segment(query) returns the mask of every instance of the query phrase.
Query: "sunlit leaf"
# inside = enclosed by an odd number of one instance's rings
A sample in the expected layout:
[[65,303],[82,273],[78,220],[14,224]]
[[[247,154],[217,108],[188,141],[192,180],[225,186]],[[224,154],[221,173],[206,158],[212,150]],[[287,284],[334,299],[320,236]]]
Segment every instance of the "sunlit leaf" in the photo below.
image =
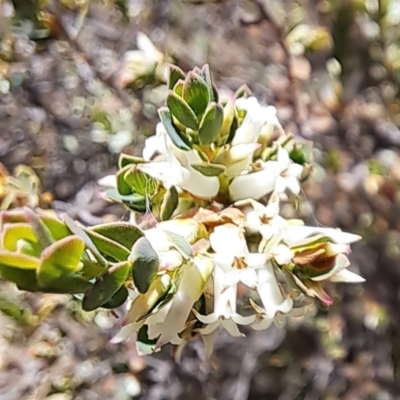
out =
[[159,259],[157,254],[148,240],[144,236],[143,238],[138,239],[132,248],[129,260],[132,266],[132,272],[134,284],[140,293],[145,293],[150,286],[159,268]]
[[130,269],[130,264],[127,262],[122,262],[111,267],[106,273],[99,277],[89,291],[85,295],[82,302],[82,308],[87,311],[91,311],[110,301],[114,295],[118,292],[125,282],[129,275]]

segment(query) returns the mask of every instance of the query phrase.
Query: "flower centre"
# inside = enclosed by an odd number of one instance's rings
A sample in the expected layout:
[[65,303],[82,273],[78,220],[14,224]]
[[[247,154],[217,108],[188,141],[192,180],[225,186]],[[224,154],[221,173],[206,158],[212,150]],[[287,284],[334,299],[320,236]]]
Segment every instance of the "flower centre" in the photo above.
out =
[[248,265],[247,264],[244,257],[235,257],[232,265],[233,267],[239,270],[247,268]]

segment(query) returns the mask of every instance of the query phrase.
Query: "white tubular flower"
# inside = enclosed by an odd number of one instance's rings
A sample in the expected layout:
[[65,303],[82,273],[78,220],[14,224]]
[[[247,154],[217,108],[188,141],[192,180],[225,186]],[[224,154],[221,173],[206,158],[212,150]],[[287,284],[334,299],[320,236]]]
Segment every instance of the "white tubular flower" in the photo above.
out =
[[285,313],[289,313],[293,307],[293,302],[292,298],[288,296],[285,299],[277,282],[273,266],[269,261],[266,266],[257,270],[258,281],[257,284],[257,291],[264,307],[259,307],[253,302],[253,306],[257,312],[261,315],[262,321],[255,322],[252,326],[255,330],[264,329],[270,325],[278,312]]
[[156,345],[156,349],[167,343],[180,344],[183,340],[177,335],[185,329],[187,319],[192,311],[193,304],[199,299],[211,274],[214,265],[211,258],[199,255],[182,267],[181,273],[177,290],[174,296],[169,310],[162,324],[162,331]]
[[260,233],[263,237],[264,240],[269,240],[273,236],[281,232],[285,225],[285,220],[279,216],[279,196],[273,195],[266,206],[252,199],[248,199],[241,201],[235,203],[237,207],[245,206],[244,212],[246,216],[245,225],[246,231],[249,233]]
[[213,334],[218,327],[221,326],[232,336],[244,336],[238,329],[237,324],[242,325],[248,325],[254,322],[256,317],[255,315],[245,317],[240,315],[236,312],[237,291],[237,287],[236,285],[228,287],[225,286],[225,272],[219,267],[215,265],[213,277],[214,285],[214,311],[210,314],[204,316],[200,314],[195,310],[192,311],[196,315],[197,319],[207,325],[205,328],[199,330],[200,334],[207,336]]
[[264,165],[265,169],[273,170],[277,175],[276,183],[275,188],[275,192],[279,193],[283,193],[287,188],[297,195],[300,193],[300,185],[298,179],[301,174],[304,168],[299,164],[292,162],[286,149],[279,147],[276,161],[267,161]]
[[224,279],[225,286],[234,286],[240,281],[251,288],[255,288],[257,284],[257,275],[255,269],[263,267],[267,260],[267,255],[259,253],[250,253],[242,230],[236,225],[228,223],[223,225],[217,226],[214,231],[210,236],[210,244],[215,253],[213,258],[216,265],[223,270],[225,274]]
[[266,167],[262,170],[248,174],[235,177],[232,181],[229,187],[229,193],[230,197],[233,202],[250,198],[252,198],[256,200],[272,192],[275,188],[278,176],[277,172]]
[[231,144],[234,146],[238,144],[257,142],[261,132],[262,127],[267,124],[274,125],[278,124],[276,116],[276,108],[271,106],[266,107],[261,105],[255,97],[243,98],[244,97],[235,100],[235,106],[238,108],[246,111],[246,115],[241,125],[237,130],[234,138]]

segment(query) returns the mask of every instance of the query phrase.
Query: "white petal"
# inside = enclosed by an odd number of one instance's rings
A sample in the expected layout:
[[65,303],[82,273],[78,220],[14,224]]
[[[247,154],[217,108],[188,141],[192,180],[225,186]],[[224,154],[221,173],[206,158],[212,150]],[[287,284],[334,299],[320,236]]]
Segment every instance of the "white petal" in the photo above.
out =
[[225,319],[227,320],[222,320],[221,324],[222,326],[231,336],[236,337],[243,337],[244,335],[244,334],[240,332],[238,328],[236,323],[233,320],[229,319]]
[[281,171],[283,171],[287,170],[291,163],[291,162],[288,151],[285,149],[281,147],[279,147],[278,151],[277,160],[281,168]]
[[339,272],[331,277],[329,280],[335,282],[359,283],[365,282],[365,279],[357,274],[356,274],[352,272],[347,269],[344,269]]
[[237,271],[239,272],[239,279],[242,283],[251,288],[255,288],[257,284],[257,276],[256,271],[252,268],[248,267],[248,268],[241,270]]
[[162,53],[158,51],[149,37],[142,32],[138,32],[137,34],[136,41],[138,48],[145,53],[148,58],[155,61],[155,62],[161,59],[162,59]]
[[235,256],[245,256],[248,251],[246,242],[243,233],[239,227],[230,223],[229,223],[215,227],[213,233],[209,236],[211,247],[216,253],[231,254]]
[[274,258],[276,262],[280,265],[286,265],[290,263],[293,256],[292,252],[288,246],[281,244],[274,249]]
[[300,193],[301,189],[300,184],[297,178],[292,176],[293,177],[287,177],[286,180],[286,184],[290,191],[296,195],[297,195]]
[[176,343],[177,334],[181,332],[185,327],[186,321],[192,309],[194,302],[196,302],[200,296],[210,275],[212,266],[209,262],[209,258],[204,257],[203,263],[200,259],[195,263],[190,263],[182,268],[179,286],[173,298],[171,307],[164,321],[162,333],[157,342],[156,348],[158,348],[169,342]]
[[290,297],[284,298],[276,280],[275,274],[272,265],[268,264],[265,268],[257,270],[258,278],[258,283],[257,290],[262,302],[265,309],[265,314],[267,318],[273,318],[277,312],[287,313],[292,309],[293,305],[293,301]]
[[[265,265],[266,262],[268,258],[267,254],[259,253],[249,253],[246,257],[246,263],[247,263],[249,267],[255,268],[259,268]],[[242,270],[240,271],[244,271],[246,270]]]
[[188,167],[189,175],[180,185],[181,188],[196,196],[200,198],[210,199],[216,196],[219,190],[219,182],[218,177],[214,176],[209,177],[204,175],[190,166]]
[[301,174],[303,170],[303,166],[302,166],[299,164],[292,162],[289,166],[286,172],[286,176],[298,178]]
[[204,343],[205,347],[205,355],[207,360],[209,360],[212,354],[214,346],[215,340],[217,337],[217,331],[215,330],[210,334],[206,335],[202,335],[202,339]]
[[192,218],[185,219],[179,219],[164,221],[157,224],[157,227],[163,230],[167,231],[172,232],[185,238],[189,243],[193,244],[197,239],[200,232],[201,226],[199,222]]
[[117,186],[116,175],[109,175],[102,178],[97,181],[98,185],[111,188],[116,188]]
[[214,269],[213,277],[214,287],[214,312],[218,317],[223,316],[229,318],[232,313],[236,312],[237,286],[226,287],[225,282],[226,277],[224,271],[220,268],[217,265]]
[[136,324],[130,324],[121,328],[121,330],[109,341],[114,344],[120,343],[136,335],[138,328]]
[[231,318],[236,324],[243,325],[248,325],[253,324],[256,318],[256,315],[244,316],[237,314],[233,314],[231,317]]
[[273,318],[261,317],[260,317],[250,326],[255,330],[264,330],[268,328],[272,325],[273,321]]
[[247,175],[242,175],[234,178],[229,187],[229,193],[232,201],[242,200],[249,198],[258,199],[269,193],[270,193],[274,190],[276,181],[277,175],[269,170],[262,170],[257,172],[251,173]]
[[345,232],[332,228],[328,228],[305,226],[294,226],[286,228],[284,236],[284,241],[289,245],[297,243],[312,235],[321,234],[330,238],[334,242],[338,244],[350,244],[359,241],[361,238],[361,236]]
[[287,179],[281,176],[278,176],[276,180],[275,191],[275,192],[279,194],[284,192],[286,190],[287,186]]

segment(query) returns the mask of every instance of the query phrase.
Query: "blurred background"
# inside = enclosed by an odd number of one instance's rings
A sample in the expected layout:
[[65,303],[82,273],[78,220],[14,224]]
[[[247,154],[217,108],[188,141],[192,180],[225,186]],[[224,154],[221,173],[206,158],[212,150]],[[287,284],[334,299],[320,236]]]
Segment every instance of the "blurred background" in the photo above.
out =
[[0,399],[98,400],[103,399],[190,400],[400,399],[400,0],[33,0],[0,0],[0,209],[26,204],[56,209],[88,225],[126,217],[123,209],[98,199],[96,179],[116,170],[119,151],[140,155],[144,138],[155,131],[158,110],[166,92],[164,81],[165,63],[172,62],[187,70],[208,62],[218,88],[234,90],[245,82],[259,99],[278,108],[278,117],[287,131],[314,142],[314,174],[305,185],[297,210],[288,206],[281,211],[286,217],[301,216],[311,225],[329,225],[363,235],[364,241],[355,245],[351,257],[353,270],[368,279],[364,285],[333,285],[328,288],[336,303],[328,309],[315,301],[304,317],[291,320],[283,330],[274,327],[265,332],[248,331],[245,338],[235,339],[221,332],[212,360],[205,360],[201,341],[193,341],[186,349],[180,364],[175,364],[171,346],[152,356],[138,357],[132,340],[116,346],[108,341],[119,329],[118,315],[107,312],[84,313],[77,302],[67,296],[20,293],[12,284],[0,283]]

